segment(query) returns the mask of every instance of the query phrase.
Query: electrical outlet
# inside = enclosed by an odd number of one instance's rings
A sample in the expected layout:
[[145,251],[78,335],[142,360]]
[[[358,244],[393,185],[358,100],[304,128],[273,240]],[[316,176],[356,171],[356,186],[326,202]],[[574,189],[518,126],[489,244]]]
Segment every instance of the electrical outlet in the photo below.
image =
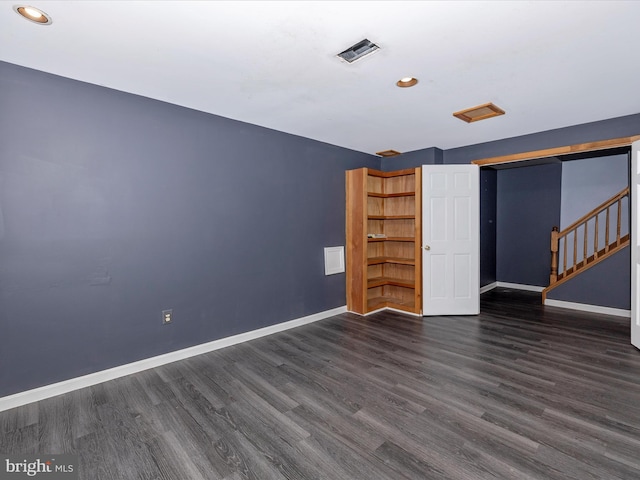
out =
[[162,313],[162,321],[163,325],[166,325],[171,323],[172,321],[172,309],[167,309],[169,310],[163,310]]

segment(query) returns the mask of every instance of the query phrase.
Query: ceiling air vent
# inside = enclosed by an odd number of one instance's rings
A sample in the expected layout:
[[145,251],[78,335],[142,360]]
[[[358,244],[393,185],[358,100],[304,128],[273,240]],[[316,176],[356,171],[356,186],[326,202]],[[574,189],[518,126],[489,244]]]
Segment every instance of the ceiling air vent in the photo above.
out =
[[352,63],[357,60],[378,50],[379,48],[378,46],[367,39],[363,39],[363,40],[350,47],[337,55],[339,57],[349,63]]
[[486,119],[505,114],[505,111],[492,103],[487,103],[453,113],[454,116],[468,123]]
[[388,150],[376,152],[376,156],[377,155],[384,157],[391,157],[396,156],[401,154],[402,153],[391,149]]

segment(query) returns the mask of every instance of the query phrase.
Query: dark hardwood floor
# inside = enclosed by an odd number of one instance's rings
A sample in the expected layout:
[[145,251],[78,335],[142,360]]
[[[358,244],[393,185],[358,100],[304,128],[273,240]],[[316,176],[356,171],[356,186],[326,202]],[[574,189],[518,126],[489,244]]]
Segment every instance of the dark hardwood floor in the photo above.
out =
[[629,344],[629,320],[541,306],[539,294],[498,289],[482,295],[482,315],[419,318],[389,311],[366,317],[346,314],[26,406],[0,413],[0,454],[78,453],[81,479],[234,479],[364,479],[368,480],[401,479],[640,479],[640,352]]

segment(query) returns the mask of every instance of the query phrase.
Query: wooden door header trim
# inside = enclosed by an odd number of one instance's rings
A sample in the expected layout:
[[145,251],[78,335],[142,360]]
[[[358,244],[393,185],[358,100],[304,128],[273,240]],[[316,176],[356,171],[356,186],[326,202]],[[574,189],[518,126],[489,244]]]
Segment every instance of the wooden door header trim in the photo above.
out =
[[481,159],[471,161],[471,163],[481,166],[487,166],[551,157],[576,153],[600,150],[605,149],[629,146],[635,141],[640,140],[640,134],[634,136],[624,137],[599,141],[577,144],[573,145],[533,151]]

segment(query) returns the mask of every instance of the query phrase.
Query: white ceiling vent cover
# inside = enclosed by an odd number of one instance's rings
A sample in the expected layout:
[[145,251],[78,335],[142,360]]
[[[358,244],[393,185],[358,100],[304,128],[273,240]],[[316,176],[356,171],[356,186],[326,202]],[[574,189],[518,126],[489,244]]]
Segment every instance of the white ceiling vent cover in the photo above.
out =
[[367,39],[363,39],[363,40],[355,44],[337,55],[339,57],[349,63],[352,63],[361,58],[374,52],[380,48],[377,45]]

